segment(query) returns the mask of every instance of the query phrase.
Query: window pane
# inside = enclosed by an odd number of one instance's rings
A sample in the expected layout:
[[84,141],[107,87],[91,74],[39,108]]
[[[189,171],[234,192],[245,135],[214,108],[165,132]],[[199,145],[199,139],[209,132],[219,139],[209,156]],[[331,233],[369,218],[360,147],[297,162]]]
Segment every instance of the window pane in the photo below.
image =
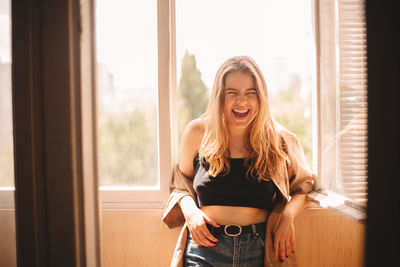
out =
[[147,1],[98,0],[96,4],[98,80],[99,171],[101,185],[155,186],[159,185],[158,172],[157,110],[158,88],[157,19],[157,0]]
[[199,116],[205,111],[215,75],[220,65],[228,58],[238,55],[246,55],[251,57],[257,62],[264,74],[269,91],[271,111],[275,119],[297,135],[301,142],[310,166],[312,165],[312,92],[315,87],[315,52],[311,0],[286,0],[282,1],[250,0],[243,1],[221,0],[216,1],[210,0],[197,1],[193,0],[176,0],[177,69],[179,134],[181,135],[186,124],[191,120]]
[[321,179],[323,187],[364,204],[367,200],[367,115],[367,78],[366,27],[364,1],[345,0],[335,1],[324,0],[320,2],[321,84],[321,140],[322,150]]
[[13,148],[12,112],[11,83],[11,26],[10,5],[10,1],[0,1],[0,126],[0,187],[7,187],[14,186],[14,171]]

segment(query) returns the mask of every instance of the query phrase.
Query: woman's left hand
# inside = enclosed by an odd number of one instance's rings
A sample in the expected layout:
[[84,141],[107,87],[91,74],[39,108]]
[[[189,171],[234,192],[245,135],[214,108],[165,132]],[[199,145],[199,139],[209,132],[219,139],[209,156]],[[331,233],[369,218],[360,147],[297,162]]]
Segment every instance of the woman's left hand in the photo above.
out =
[[294,218],[292,215],[283,213],[279,221],[278,226],[273,236],[274,236],[273,245],[274,243],[274,250],[276,261],[279,257],[281,262],[291,255],[296,250],[295,245],[295,239]]

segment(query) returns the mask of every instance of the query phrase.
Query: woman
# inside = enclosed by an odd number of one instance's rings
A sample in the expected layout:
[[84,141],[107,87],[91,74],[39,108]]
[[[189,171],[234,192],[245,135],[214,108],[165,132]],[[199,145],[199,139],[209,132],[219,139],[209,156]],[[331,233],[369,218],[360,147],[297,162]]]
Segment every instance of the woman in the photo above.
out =
[[262,74],[256,63],[250,57],[240,56],[228,59],[217,72],[209,104],[206,113],[200,118],[188,123],[182,138],[180,156],[170,188],[170,196],[164,212],[163,221],[171,228],[184,224],[173,258],[171,266],[275,266],[295,264],[294,253],[296,249],[295,244],[294,219],[307,205],[306,194],[313,189],[313,176],[305,160],[304,155],[296,136],[272,120],[269,109],[266,84]]

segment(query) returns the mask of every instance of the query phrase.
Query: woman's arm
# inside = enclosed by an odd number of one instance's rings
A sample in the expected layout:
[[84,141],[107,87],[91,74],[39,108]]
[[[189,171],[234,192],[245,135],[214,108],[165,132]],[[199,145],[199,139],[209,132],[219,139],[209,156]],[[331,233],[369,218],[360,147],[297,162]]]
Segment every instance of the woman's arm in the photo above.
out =
[[283,215],[286,215],[294,218],[298,215],[307,207],[310,202],[310,201],[306,199],[307,194],[295,194],[288,203],[284,211],[283,210]]
[[163,212],[162,221],[170,228],[174,228],[183,225],[186,221],[185,215],[183,213],[180,203],[182,198],[188,196],[191,198],[195,206],[195,194],[193,187],[194,168],[193,167],[193,158],[194,158],[201,140],[199,120],[194,120],[188,124],[183,135],[179,161],[174,168],[172,178],[169,187],[169,192],[170,194]]
[[275,256],[276,260],[281,259],[281,261],[288,257],[295,252],[296,248],[295,243],[295,237],[294,220],[308,205],[310,201],[306,199],[306,194],[295,194],[288,203],[285,208],[280,219],[276,232],[274,234],[274,248]]
[[[208,223],[218,227],[218,224],[213,221],[201,210],[197,206],[194,200],[189,196],[183,196],[178,202],[186,221],[186,223],[194,241],[199,245],[208,246],[215,246],[214,242],[219,242],[209,231],[206,225]],[[198,119],[191,122],[187,125],[183,134],[180,150],[179,160],[178,162],[180,171],[187,177],[194,177],[195,173],[193,165],[193,161],[197,153],[200,146],[202,137],[204,130],[204,120]]]
[[297,137],[292,133],[285,131],[283,135],[287,150],[287,154],[289,159],[288,170],[289,193],[292,197],[283,211],[274,233],[274,252],[276,259],[280,258],[282,262],[287,257],[296,251],[295,243],[295,239],[294,218],[306,208],[309,203],[305,196],[313,189],[313,183],[314,175],[310,169],[305,157],[303,150]]
[[201,143],[202,137],[204,130],[204,123],[202,119],[197,119],[192,121],[186,126],[182,136],[182,140],[181,140],[179,157],[178,161],[179,169],[186,177],[193,178],[195,173],[194,172],[193,161],[197,153]]

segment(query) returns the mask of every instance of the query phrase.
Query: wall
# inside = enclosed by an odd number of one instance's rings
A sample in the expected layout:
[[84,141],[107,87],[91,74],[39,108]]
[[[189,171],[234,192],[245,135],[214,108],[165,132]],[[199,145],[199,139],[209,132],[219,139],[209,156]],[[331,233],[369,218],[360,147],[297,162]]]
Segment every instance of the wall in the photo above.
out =
[[[168,266],[171,258],[180,229],[169,229],[161,222],[162,210],[103,210],[101,215],[102,221],[103,257],[104,267],[125,267],[129,266],[152,267]],[[296,218],[296,241],[298,262],[300,267],[313,267],[330,266],[353,267],[364,266],[365,225],[354,222],[328,210],[309,208]],[[14,212],[10,210],[0,210],[0,267],[15,267],[15,241]]]

